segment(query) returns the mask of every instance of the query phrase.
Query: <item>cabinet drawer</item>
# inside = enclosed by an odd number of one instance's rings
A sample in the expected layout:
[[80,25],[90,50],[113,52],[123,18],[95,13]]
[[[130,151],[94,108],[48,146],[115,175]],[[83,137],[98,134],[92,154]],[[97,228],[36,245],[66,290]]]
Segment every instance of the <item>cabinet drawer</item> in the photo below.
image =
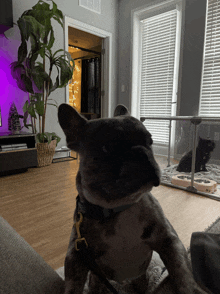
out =
[[37,149],[35,148],[27,148],[29,149],[18,150],[14,151],[0,152],[0,172],[10,171],[19,169],[23,169],[31,167],[35,167],[38,165],[37,158]]

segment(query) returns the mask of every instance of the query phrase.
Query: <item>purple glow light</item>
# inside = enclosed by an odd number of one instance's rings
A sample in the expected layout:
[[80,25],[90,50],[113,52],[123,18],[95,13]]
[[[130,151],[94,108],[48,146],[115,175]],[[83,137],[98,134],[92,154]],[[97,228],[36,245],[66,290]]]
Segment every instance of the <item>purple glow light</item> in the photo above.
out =
[[[9,109],[12,102],[15,102],[17,109],[19,114],[23,115],[23,111],[22,108],[25,102],[28,98],[28,94],[19,89],[15,80],[11,77],[10,63],[17,60],[17,51],[20,44],[20,40],[9,40],[2,34],[0,37],[0,104],[2,119],[2,127],[0,128],[0,132],[4,132],[8,130],[8,119]],[[22,126],[22,120],[20,120]],[[26,130],[28,129],[23,129]]]

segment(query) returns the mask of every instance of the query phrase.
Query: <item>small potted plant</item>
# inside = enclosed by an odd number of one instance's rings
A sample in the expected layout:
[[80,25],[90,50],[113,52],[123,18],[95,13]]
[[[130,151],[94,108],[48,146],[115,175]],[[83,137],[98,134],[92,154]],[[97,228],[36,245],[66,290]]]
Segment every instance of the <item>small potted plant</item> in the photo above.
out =
[[[38,157],[38,166],[44,166],[50,164],[52,161],[56,146],[60,139],[55,133],[50,133],[45,131],[47,105],[57,106],[57,102],[49,95],[58,88],[65,87],[72,77],[74,68],[74,61],[69,53],[62,49],[60,49],[53,53],[52,49],[55,39],[53,27],[50,20],[54,19],[63,27],[63,14],[57,7],[56,3],[51,0],[51,5],[42,0],[39,0],[37,4],[22,14],[17,23],[21,34],[21,44],[18,50],[18,60],[11,63],[11,72],[14,79],[16,79],[18,87],[29,94],[29,98],[25,103],[23,108],[24,114],[24,127],[32,127],[32,132],[36,134],[37,149]],[[52,81],[52,74],[55,68],[56,72],[56,78]],[[32,123],[27,123],[29,116]],[[44,155],[48,158],[43,159]]]

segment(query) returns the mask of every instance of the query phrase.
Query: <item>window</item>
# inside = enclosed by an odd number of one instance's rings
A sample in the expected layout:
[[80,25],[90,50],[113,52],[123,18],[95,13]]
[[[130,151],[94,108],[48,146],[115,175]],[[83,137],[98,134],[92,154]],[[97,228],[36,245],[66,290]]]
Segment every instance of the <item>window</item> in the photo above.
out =
[[[153,116],[171,116],[172,112],[174,77],[175,54],[177,21],[177,10],[176,9],[148,18],[142,21],[142,58],[141,81],[140,110],[140,117]],[[168,144],[169,136],[169,121],[149,120],[145,120],[144,124],[151,133],[153,137],[154,143]]]
[[200,105],[199,112],[199,116],[216,116],[220,117],[220,0],[208,0],[207,5],[206,31],[205,38],[204,50],[203,67],[201,87]]
[[[134,12],[134,18],[133,41],[133,56],[132,79],[133,84],[132,91],[132,105],[131,109],[135,109],[135,100],[138,96],[138,101],[135,112],[137,117],[160,116],[174,116],[176,113],[179,60],[181,23],[181,1],[171,0],[147,8],[138,12]],[[152,135],[154,144],[161,146],[168,146],[169,138],[169,121],[159,120],[145,120],[144,124]],[[171,139],[171,146],[173,141],[174,133]],[[132,115],[135,115],[134,110]],[[138,76],[139,80],[135,77]],[[139,57],[136,56],[138,53]]]

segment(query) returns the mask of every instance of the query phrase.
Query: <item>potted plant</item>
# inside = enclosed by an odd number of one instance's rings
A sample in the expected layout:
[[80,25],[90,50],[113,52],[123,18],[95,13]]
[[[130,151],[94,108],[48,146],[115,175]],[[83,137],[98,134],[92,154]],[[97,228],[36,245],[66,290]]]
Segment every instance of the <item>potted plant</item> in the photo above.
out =
[[[65,87],[72,77],[74,68],[74,61],[69,53],[62,49],[57,50],[53,54],[52,49],[55,39],[53,27],[51,23],[52,19],[56,21],[63,27],[63,14],[57,7],[56,3],[51,0],[51,5],[42,0],[39,0],[37,4],[22,14],[17,23],[21,34],[21,44],[18,50],[18,60],[11,63],[11,72],[14,79],[16,79],[18,87],[29,94],[28,99],[25,103],[23,108],[24,114],[24,127],[32,127],[32,132],[36,134],[37,149],[38,155],[38,165],[42,166],[50,164],[52,161],[56,146],[60,139],[55,133],[46,132],[45,128],[47,105],[57,106],[56,101],[49,95],[58,88]],[[50,160],[39,160],[44,155],[50,156]],[[54,68],[56,71],[56,78],[52,81],[52,75],[54,78]],[[32,123],[27,123],[29,116]]]

